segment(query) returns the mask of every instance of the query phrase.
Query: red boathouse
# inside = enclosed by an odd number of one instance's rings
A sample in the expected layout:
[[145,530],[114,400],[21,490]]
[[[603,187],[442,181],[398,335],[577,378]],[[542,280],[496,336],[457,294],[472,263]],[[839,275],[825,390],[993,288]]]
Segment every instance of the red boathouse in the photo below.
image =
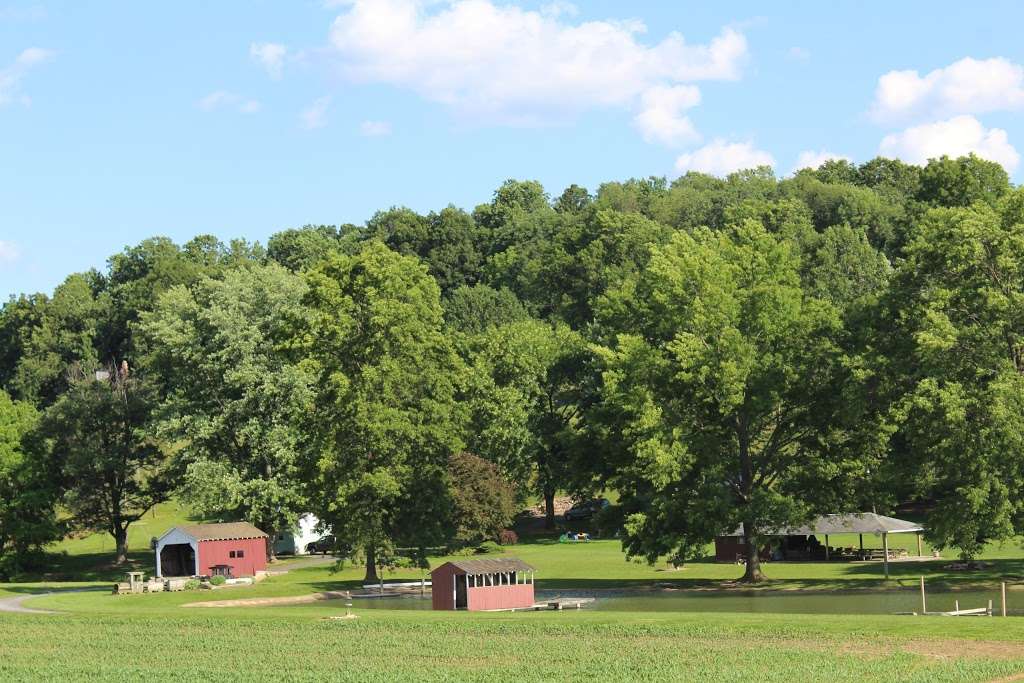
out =
[[433,610],[461,610],[476,611],[529,608],[534,605],[534,568],[517,558],[502,558],[498,559],[458,560],[445,563],[431,572]]
[[256,527],[246,522],[178,526],[171,529],[161,536],[156,543],[156,573],[158,577],[169,576],[206,576],[251,577],[266,569],[266,550],[269,536]]

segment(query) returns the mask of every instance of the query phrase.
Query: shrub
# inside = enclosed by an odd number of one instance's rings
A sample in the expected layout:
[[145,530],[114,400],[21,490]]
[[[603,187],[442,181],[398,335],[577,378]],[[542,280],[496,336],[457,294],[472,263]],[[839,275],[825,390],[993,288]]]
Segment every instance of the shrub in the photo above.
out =
[[514,545],[518,543],[518,534],[514,531],[510,529],[501,530],[499,537],[499,544],[503,546]]
[[485,542],[476,547],[476,554],[486,554],[496,552],[500,552],[502,549],[500,545],[493,541],[485,541]]
[[184,590],[196,590],[200,588],[201,582],[197,579],[190,579],[184,583]]
[[503,478],[498,467],[485,459],[468,453],[452,455],[449,462],[449,473],[450,489],[455,508],[454,517],[458,523],[454,541],[470,545],[497,538],[501,531],[510,524],[516,511],[515,491],[511,484]]
[[219,575],[210,578],[210,583],[214,586],[220,586],[225,584],[227,580],[225,576]]

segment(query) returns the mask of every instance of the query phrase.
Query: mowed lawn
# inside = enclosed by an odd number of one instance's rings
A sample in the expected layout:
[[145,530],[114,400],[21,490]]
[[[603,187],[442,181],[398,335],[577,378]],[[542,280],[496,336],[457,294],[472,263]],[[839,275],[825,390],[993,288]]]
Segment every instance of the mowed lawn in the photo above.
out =
[[333,620],[325,617],[340,610],[284,608],[120,615],[0,615],[0,680],[49,680],[246,681],[260,679],[287,681],[351,680],[356,681],[626,681],[984,681],[1010,678],[1024,673],[1024,620],[774,615],[563,612],[550,613],[484,614],[357,610],[357,620]]

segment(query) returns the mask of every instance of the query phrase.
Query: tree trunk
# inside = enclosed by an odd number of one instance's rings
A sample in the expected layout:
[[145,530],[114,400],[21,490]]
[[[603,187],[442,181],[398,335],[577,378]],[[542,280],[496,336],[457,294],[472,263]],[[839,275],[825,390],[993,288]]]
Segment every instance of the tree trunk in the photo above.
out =
[[745,554],[746,566],[745,573],[742,579],[743,583],[758,583],[765,579],[760,567],[759,546],[759,537],[753,524],[746,520],[743,524],[743,536],[745,544]]
[[127,529],[120,527],[115,528],[114,537],[116,548],[116,555],[115,566],[123,566],[127,561],[127,555],[128,551],[127,542]]
[[365,571],[364,584],[379,583],[379,578],[377,573],[376,558],[376,550],[374,546],[367,546],[365,550],[366,556]]
[[276,561],[276,556],[274,551],[274,547],[277,536],[277,532],[273,530],[269,530],[265,532],[269,535],[266,542],[266,560],[268,564]]
[[554,503],[555,491],[551,488],[545,488],[543,492],[545,507],[545,529],[555,529],[555,514]]

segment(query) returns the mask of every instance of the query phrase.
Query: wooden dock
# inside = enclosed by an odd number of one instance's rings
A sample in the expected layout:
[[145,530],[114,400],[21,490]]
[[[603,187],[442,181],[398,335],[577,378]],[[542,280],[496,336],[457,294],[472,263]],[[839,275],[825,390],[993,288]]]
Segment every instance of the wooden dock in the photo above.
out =
[[590,597],[584,597],[582,598],[557,598],[535,603],[529,607],[506,608],[489,610],[482,610],[490,612],[542,611],[554,610],[558,611],[571,608],[580,609],[583,605],[593,603],[597,599]]

